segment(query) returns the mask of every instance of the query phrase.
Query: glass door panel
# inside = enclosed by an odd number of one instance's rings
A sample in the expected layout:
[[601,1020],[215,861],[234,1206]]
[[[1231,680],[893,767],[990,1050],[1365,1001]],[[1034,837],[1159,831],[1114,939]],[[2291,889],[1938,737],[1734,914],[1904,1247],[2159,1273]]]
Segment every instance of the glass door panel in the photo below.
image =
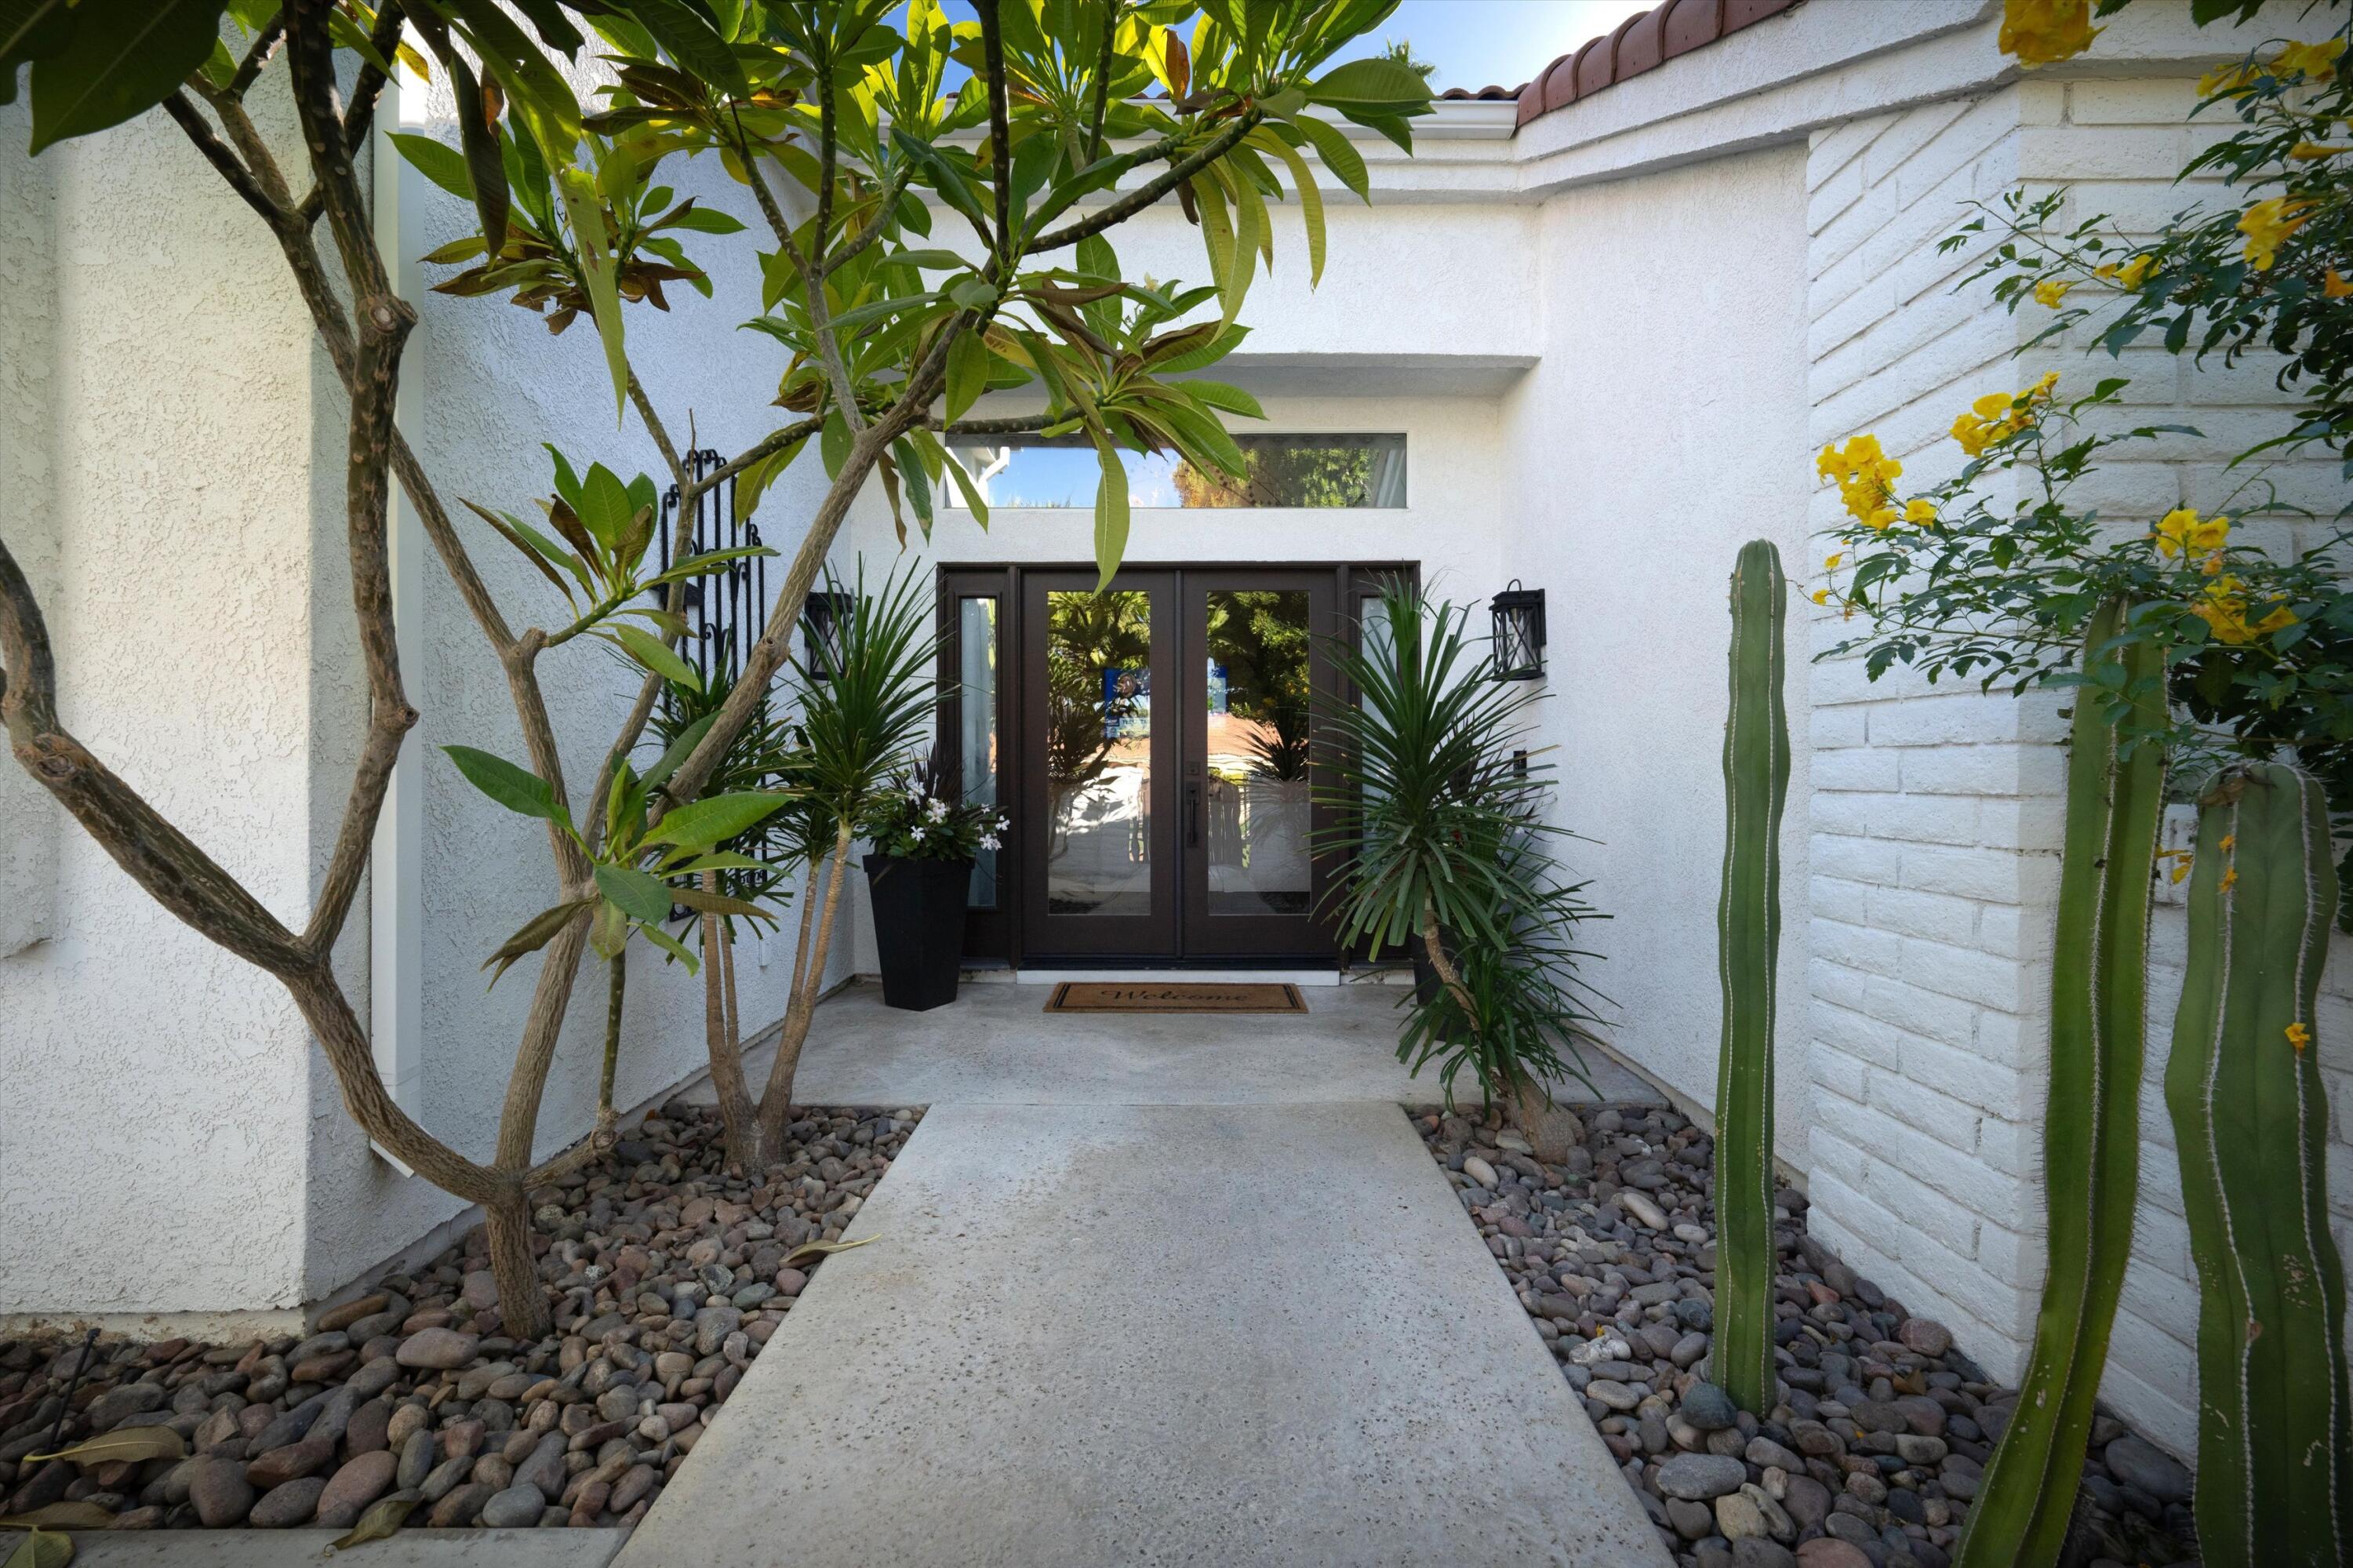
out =
[[1308,751],[1311,620],[1308,593],[1303,589],[1212,589],[1206,596],[1205,835],[1208,913],[1211,915],[1304,915],[1310,907]]
[[1025,949],[1033,954],[1171,954],[1177,952],[1176,863],[1167,758],[1175,744],[1170,725],[1155,723],[1154,694],[1170,690],[1174,670],[1175,579],[1167,573],[1123,573],[1106,591],[1096,592],[1091,573],[1024,573],[1024,804],[1014,831],[1024,870]]
[[1315,914],[1321,889],[1313,838],[1317,818],[1312,797],[1309,723],[1315,691],[1329,686],[1326,658],[1316,640],[1334,631],[1335,577],[1325,572],[1222,570],[1184,573],[1187,685],[1184,776],[1186,885],[1185,938],[1187,954],[1313,955],[1330,951],[1330,936]]
[[1150,595],[1140,589],[1092,591],[1050,589],[1046,594],[1046,688],[1047,896],[1050,912],[1059,915],[1137,916],[1150,912],[1154,868],[1151,851],[1152,716]]
[[[1000,804],[998,747],[1001,699],[997,663],[999,599],[994,595],[975,595],[955,599],[957,617],[954,643],[957,657],[958,694],[956,755],[962,800],[995,809]],[[977,851],[968,895],[968,908],[993,911],[999,905],[999,850],[984,846]]]

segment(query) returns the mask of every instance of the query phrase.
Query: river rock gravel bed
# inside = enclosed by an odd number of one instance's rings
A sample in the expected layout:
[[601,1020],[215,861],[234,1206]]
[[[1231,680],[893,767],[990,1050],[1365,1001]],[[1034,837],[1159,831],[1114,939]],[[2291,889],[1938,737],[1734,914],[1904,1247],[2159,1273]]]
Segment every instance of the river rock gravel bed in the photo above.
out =
[[[1580,1106],[1564,1123],[1567,1159],[1549,1165],[1496,1113],[1415,1111],[1419,1130],[1679,1564],[1700,1568],[1946,1568],[1991,1448],[2017,1399],[1959,1351],[1943,1325],[1914,1316],[1805,1234],[1805,1199],[1794,1191],[1779,1194],[1778,1339],[1783,1402],[1761,1423],[1704,1380],[1713,1326],[1712,1139],[1677,1113],[1653,1105]],[[2189,1471],[2104,1412],[2094,1420],[2070,1561],[2085,1568],[2195,1564]]]
[[[788,1130],[787,1160],[745,1177],[723,1170],[715,1111],[674,1101],[628,1132],[607,1159],[534,1195],[534,1245],[556,1327],[546,1338],[519,1343],[502,1332],[480,1227],[420,1269],[382,1277],[362,1296],[319,1313],[311,1334],[223,1344],[100,1340],[69,1402],[81,1339],[0,1340],[0,1514],[23,1514],[58,1501],[87,1501],[115,1516],[113,1529],[349,1526],[380,1497],[413,1491],[412,1527],[630,1526],[641,1518],[793,1305],[821,1257],[785,1260],[807,1242],[838,1239],[917,1122],[919,1110],[807,1108]],[[185,1440],[188,1457],[113,1461],[82,1468],[64,1460],[26,1461],[56,1447],[59,1416],[64,1445],[121,1427],[165,1425]]]

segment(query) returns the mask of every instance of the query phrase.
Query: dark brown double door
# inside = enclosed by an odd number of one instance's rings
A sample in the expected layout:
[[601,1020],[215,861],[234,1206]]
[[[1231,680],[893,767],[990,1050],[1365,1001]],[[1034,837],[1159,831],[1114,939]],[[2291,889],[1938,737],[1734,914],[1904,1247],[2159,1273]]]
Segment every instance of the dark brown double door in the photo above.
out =
[[1100,593],[1092,571],[1028,567],[943,572],[944,683],[955,692],[942,722],[963,761],[966,792],[998,800],[1011,820],[1008,841],[976,877],[969,948],[1026,964],[1097,961],[1320,962],[1337,956],[1323,907],[1330,857],[1316,853],[1325,819],[1313,800],[1309,769],[1311,713],[1335,683],[1327,640],[1344,630],[1343,603],[1353,609],[1351,568],[1154,568],[1123,571]]

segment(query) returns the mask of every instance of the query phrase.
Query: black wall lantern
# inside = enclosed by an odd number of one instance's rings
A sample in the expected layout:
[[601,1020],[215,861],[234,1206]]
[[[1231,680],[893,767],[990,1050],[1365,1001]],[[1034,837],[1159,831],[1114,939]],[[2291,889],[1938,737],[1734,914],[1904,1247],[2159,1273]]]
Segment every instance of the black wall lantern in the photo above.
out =
[[805,604],[803,629],[806,650],[806,667],[812,680],[830,680],[836,669],[839,630],[853,610],[853,596],[848,592],[821,590],[808,593]]
[[1544,589],[1525,589],[1515,578],[1507,588],[1492,599],[1493,678],[1500,681],[1540,679],[1544,673],[1543,652],[1546,639]]

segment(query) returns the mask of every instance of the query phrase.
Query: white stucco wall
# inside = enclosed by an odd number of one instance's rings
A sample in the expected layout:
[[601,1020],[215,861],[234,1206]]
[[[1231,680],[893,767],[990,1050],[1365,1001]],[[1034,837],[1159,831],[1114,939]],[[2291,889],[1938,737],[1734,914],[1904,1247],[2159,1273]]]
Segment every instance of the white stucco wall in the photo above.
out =
[[[1545,204],[1540,236],[1542,313],[1525,326],[1542,362],[1506,404],[1512,493],[1501,574],[1546,589],[1550,639],[1545,728],[1562,780],[1554,820],[1588,839],[1562,852],[1609,919],[1581,935],[1605,959],[1590,975],[1614,1003],[1600,1033],[1619,1051],[1702,1107],[1715,1103],[1720,1013],[1715,920],[1723,837],[1721,753],[1726,700],[1726,582],[1740,545],[1758,536],[1777,543],[1794,578],[1809,558],[1803,440],[1804,155],[1794,146],[1723,157],[1644,178],[1572,188]],[[1784,1042],[1799,1038],[1804,1015],[1806,832],[1807,753],[1796,748],[1782,848],[1786,889],[1778,1026]],[[1777,1082],[1780,1157],[1802,1170],[1809,1126],[1807,1076],[1786,1059]],[[1788,694],[1794,738],[1801,735],[1808,678],[1800,616],[1792,604]]]
[[[41,599],[49,599],[57,574],[54,334],[58,309],[55,164],[11,157],[0,163],[0,294],[12,303],[0,316],[0,492],[13,498],[6,546]],[[18,951],[50,934],[56,891],[58,846],[63,813],[20,768],[0,766],[0,959]],[[21,105],[0,111],[0,142],[26,133],[27,117]]]
[[[46,493],[57,543],[47,607],[60,666],[60,711],[79,736],[284,918],[300,925],[311,881],[318,790],[311,617],[321,531],[333,527],[312,489],[326,370],[298,299],[273,284],[283,262],[251,213],[207,175],[175,127],[160,115],[46,153],[37,176],[52,192],[54,273],[44,334],[40,287],[5,312],[10,475]],[[276,984],[164,913],[76,828],[56,834],[50,937],[0,960],[0,1311],[243,1308],[299,1301],[305,1242],[303,1065],[308,1033]],[[16,391],[49,398],[51,447],[16,444],[31,425]],[[11,787],[6,835],[49,831]],[[18,256],[38,203],[0,208]],[[27,125],[22,104],[0,111],[0,137],[21,148]],[[280,101],[265,94],[257,105],[274,132],[285,130]]]

